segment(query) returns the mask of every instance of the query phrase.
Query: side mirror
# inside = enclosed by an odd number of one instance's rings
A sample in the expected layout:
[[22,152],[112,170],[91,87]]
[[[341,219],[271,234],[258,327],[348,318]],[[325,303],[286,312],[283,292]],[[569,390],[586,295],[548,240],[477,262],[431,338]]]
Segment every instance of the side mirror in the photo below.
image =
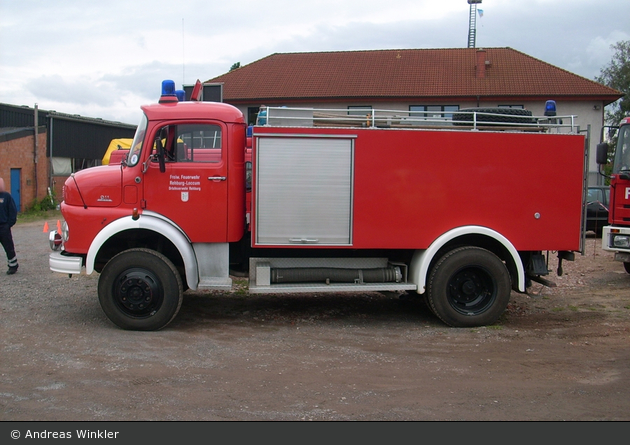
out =
[[596,158],[596,160],[597,164],[602,165],[606,165],[608,162],[608,155],[609,147],[608,143],[601,143],[597,145]]

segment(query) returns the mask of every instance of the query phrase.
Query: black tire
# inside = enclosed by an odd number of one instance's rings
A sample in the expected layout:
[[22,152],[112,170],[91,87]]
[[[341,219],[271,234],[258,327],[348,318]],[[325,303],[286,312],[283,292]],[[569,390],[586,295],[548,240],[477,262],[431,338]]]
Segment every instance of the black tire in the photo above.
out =
[[630,262],[625,262],[623,263],[625,271],[629,274],[630,274]]
[[454,113],[452,119],[455,125],[472,125],[473,121],[473,112],[480,113],[489,113],[493,115],[478,114],[476,117],[477,124],[486,124],[499,123],[503,124],[507,123],[522,124],[535,124],[536,120],[531,117],[533,113],[529,110],[513,108],[469,108],[459,110],[459,113]]
[[429,306],[436,316],[448,325],[456,327],[470,327],[490,325],[496,322],[506,309],[509,301],[511,290],[511,281],[509,271],[503,262],[490,251],[476,247],[463,247],[452,250],[441,257],[431,270],[428,281],[427,300]]
[[181,278],[177,270],[170,260],[158,252],[152,250],[139,248],[125,251],[120,253],[114,257],[105,265],[99,278],[98,287],[99,301],[104,312],[112,322],[123,329],[144,331],[157,330],[161,329],[170,323],[178,313],[183,300],[183,287]]

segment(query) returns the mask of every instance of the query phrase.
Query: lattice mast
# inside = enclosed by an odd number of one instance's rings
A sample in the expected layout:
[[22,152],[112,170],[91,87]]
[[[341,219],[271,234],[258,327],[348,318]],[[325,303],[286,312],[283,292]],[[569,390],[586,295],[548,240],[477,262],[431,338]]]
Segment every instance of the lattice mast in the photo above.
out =
[[483,0],[467,0],[470,6],[469,17],[469,23],[468,44],[468,48],[475,48],[476,42],[476,28],[477,8],[477,4],[481,4]]

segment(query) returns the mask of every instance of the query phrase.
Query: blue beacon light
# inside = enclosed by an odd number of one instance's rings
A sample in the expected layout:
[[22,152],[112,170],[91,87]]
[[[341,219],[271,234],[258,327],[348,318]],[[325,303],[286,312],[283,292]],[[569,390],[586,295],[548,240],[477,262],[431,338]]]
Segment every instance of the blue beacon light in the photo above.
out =
[[175,85],[174,81],[170,80],[164,80],[162,83],[162,95],[175,95]]
[[556,116],[557,112],[556,102],[552,100],[547,100],[545,106],[545,110],[544,115],[548,117],[551,117]]
[[175,85],[174,81],[170,80],[164,80],[162,83],[162,91],[161,96],[159,102],[160,104],[169,103],[175,103],[179,101],[176,95]]

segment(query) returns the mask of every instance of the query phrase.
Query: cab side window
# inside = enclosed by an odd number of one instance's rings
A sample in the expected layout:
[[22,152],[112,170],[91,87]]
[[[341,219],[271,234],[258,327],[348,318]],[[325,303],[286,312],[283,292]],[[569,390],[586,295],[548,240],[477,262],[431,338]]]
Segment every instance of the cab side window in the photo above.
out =
[[176,137],[174,141],[174,151],[177,162],[198,162],[219,163],[222,159],[222,134],[221,127],[217,125],[203,124],[189,124],[177,126]]

